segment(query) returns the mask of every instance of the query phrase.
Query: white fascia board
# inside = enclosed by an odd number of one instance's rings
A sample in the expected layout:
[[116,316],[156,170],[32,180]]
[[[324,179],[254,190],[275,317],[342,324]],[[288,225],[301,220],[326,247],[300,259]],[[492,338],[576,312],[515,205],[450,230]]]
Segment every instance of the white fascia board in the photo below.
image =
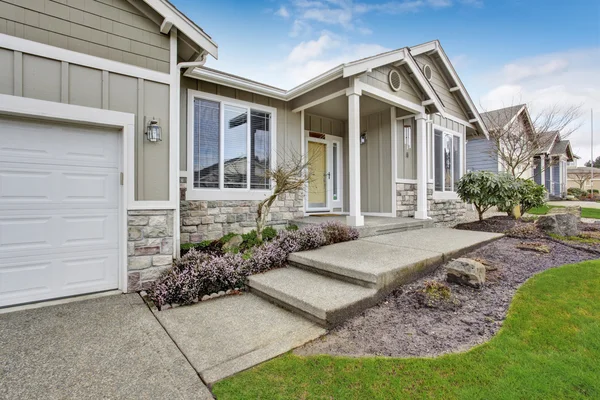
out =
[[[413,58],[409,53],[405,56],[406,64],[412,72],[416,79],[418,83],[431,100],[433,100],[433,103],[444,118],[446,115],[443,105],[440,101],[438,96],[432,88]],[[406,52],[410,51],[405,49]]]
[[[478,122],[479,127],[487,138],[489,139],[489,133],[479,113],[462,82],[459,77],[444,51],[439,42],[435,41],[435,46],[437,51],[444,66],[449,73],[456,84],[459,88],[458,92],[462,95],[465,101],[473,113]],[[417,54],[421,54],[423,52],[421,48]]]
[[364,94],[368,94],[369,96],[381,101],[406,110],[410,112],[417,113],[424,113],[425,111],[424,107],[382,90],[369,85],[362,82],[355,82],[354,90],[360,91]]
[[437,50],[437,42],[436,40],[424,43],[414,46],[410,47],[410,52],[413,54],[417,55]]
[[142,0],[160,14],[163,18],[168,19],[176,26],[178,30],[187,36],[192,40],[199,45],[216,59],[218,58],[218,46],[210,37],[170,3],[164,0]]
[[346,64],[344,64],[343,71],[343,77],[348,77],[363,73],[378,67],[403,60],[405,56],[405,48],[400,49],[378,55],[365,59]]
[[316,88],[324,84],[334,80],[343,76],[343,65],[339,65],[312,79],[287,91],[286,92],[286,100],[291,100]]
[[247,80],[243,78],[227,74],[222,73],[218,71],[209,70],[201,68],[194,68],[193,70],[184,74],[184,76],[199,79],[210,82],[224,85],[238,89],[260,94],[281,100],[287,100],[286,91],[256,82]]

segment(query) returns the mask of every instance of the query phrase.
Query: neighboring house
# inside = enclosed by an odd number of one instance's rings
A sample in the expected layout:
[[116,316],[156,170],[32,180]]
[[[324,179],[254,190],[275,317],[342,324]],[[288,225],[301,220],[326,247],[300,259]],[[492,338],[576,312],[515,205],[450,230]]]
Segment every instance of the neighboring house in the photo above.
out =
[[15,304],[114,289],[129,291],[147,288],[177,257],[180,243],[217,238],[226,233],[247,231],[254,226],[255,205],[270,193],[264,171],[294,154],[316,159],[312,172],[323,177],[311,184],[306,195],[289,195],[273,205],[270,223],[277,225],[313,213],[343,213],[350,225],[363,225],[365,215],[451,220],[465,211],[453,188],[464,171],[466,140],[487,135],[486,127],[438,40],[342,64],[288,91],[202,66],[208,54],[217,57],[217,46],[207,34],[165,0],[91,0],[70,2],[0,0],[0,247],[0,307]]
[[574,188],[581,189],[587,191],[592,189],[596,190],[600,190],[600,168],[582,167],[570,167],[570,165],[567,169],[567,188]]
[[[573,162],[575,158],[568,140],[562,140],[558,131],[541,133],[541,145],[539,151],[533,158],[530,164],[520,171],[522,178],[533,178],[535,182],[545,186],[551,198],[562,198],[566,197],[567,181],[567,162]],[[507,132],[513,130],[518,134],[529,135],[535,130],[526,105],[523,104],[482,113],[481,117],[489,131],[502,130]],[[466,167],[467,171],[477,171],[482,170],[496,173],[507,172],[497,152],[494,142],[481,137],[477,137],[467,141],[467,162]]]

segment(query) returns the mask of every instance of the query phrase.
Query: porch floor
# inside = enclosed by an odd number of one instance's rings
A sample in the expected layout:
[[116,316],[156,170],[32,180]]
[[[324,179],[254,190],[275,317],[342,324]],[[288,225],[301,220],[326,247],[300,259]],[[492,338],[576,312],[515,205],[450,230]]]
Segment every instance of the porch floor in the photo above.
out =
[[[357,228],[362,238],[404,231],[428,228],[433,226],[433,220],[419,220],[411,218],[395,217],[369,216],[364,216],[365,225]],[[338,221],[346,224],[346,215],[336,215],[329,214],[325,215],[312,215],[290,221],[300,227],[314,224],[318,224],[330,221]]]

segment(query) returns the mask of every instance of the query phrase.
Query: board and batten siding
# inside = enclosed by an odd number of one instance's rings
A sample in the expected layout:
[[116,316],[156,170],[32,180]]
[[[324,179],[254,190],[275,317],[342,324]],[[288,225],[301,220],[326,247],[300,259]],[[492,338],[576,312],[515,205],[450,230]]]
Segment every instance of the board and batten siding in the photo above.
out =
[[167,73],[169,72],[169,36],[160,34],[159,26],[143,14],[126,0],[0,0],[0,33],[18,37],[82,53]]
[[[37,56],[0,48],[0,94],[20,96],[36,99],[102,109],[131,113],[136,115],[135,162],[135,199],[145,201],[169,201],[169,86],[164,84]],[[159,118],[163,131],[163,140],[154,144],[145,139],[144,116]]]
[[361,117],[360,122],[360,132],[366,132],[366,143],[360,145],[361,203],[361,212],[386,213],[392,213],[392,191],[393,187],[391,166],[392,161],[391,124],[390,109]]
[[466,147],[467,151],[466,158],[466,167],[467,171],[489,171],[494,173],[498,173],[498,159],[497,154],[494,154],[493,149],[494,147],[493,142],[484,138],[470,138],[467,142]]
[[290,106],[287,102],[280,100],[214,83],[190,78],[182,77],[181,84],[180,98],[181,102],[180,111],[181,115],[180,120],[180,171],[187,171],[187,133],[188,89],[190,89],[261,105],[264,105],[276,108],[277,112],[276,130],[277,136],[277,153],[278,157],[296,154],[300,154],[300,113],[292,113]]
[[[403,70],[395,68],[389,65],[385,65],[374,69],[370,72],[359,77],[360,81],[381,90],[419,105],[421,104],[421,99],[409,82],[409,78]],[[389,80],[389,74],[392,69],[394,69],[400,73],[401,79],[401,85],[400,90],[395,91],[390,87]]]
[[465,111],[452,92],[450,92],[450,88],[448,82],[432,59],[428,55],[422,54],[415,57],[415,59],[421,71],[426,63],[431,67],[432,75],[430,82],[432,86],[444,104],[444,111],[455,117],[459,118],[462,120],[468,121],[469,119],[466,114]]

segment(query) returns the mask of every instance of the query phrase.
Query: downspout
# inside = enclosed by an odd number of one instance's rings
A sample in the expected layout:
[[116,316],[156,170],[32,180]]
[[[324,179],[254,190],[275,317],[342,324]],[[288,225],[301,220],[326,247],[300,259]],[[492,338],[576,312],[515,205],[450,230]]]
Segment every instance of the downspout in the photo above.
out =
[[206,51],[202,51],[195,61],[177,63],[177,28],[171,27],[170,32],[171,68],[172,84],[173,88],[172,91],[171,118],[172,124],[170,130],[178,135],[172,134],[172,143],[176,149],[175,153],[176,163],[175,164],[176,172],[175,176],[177,181],[172,184],[177,186],[174,195],[176,203],[173,226],[175,239],[173,247],[173,256],[178,259],[180,255],[180,209],[181,205],[180,190],[180,127],[181,79],[181,70],[185,68],[190,69],[204,65],[208,54]]

